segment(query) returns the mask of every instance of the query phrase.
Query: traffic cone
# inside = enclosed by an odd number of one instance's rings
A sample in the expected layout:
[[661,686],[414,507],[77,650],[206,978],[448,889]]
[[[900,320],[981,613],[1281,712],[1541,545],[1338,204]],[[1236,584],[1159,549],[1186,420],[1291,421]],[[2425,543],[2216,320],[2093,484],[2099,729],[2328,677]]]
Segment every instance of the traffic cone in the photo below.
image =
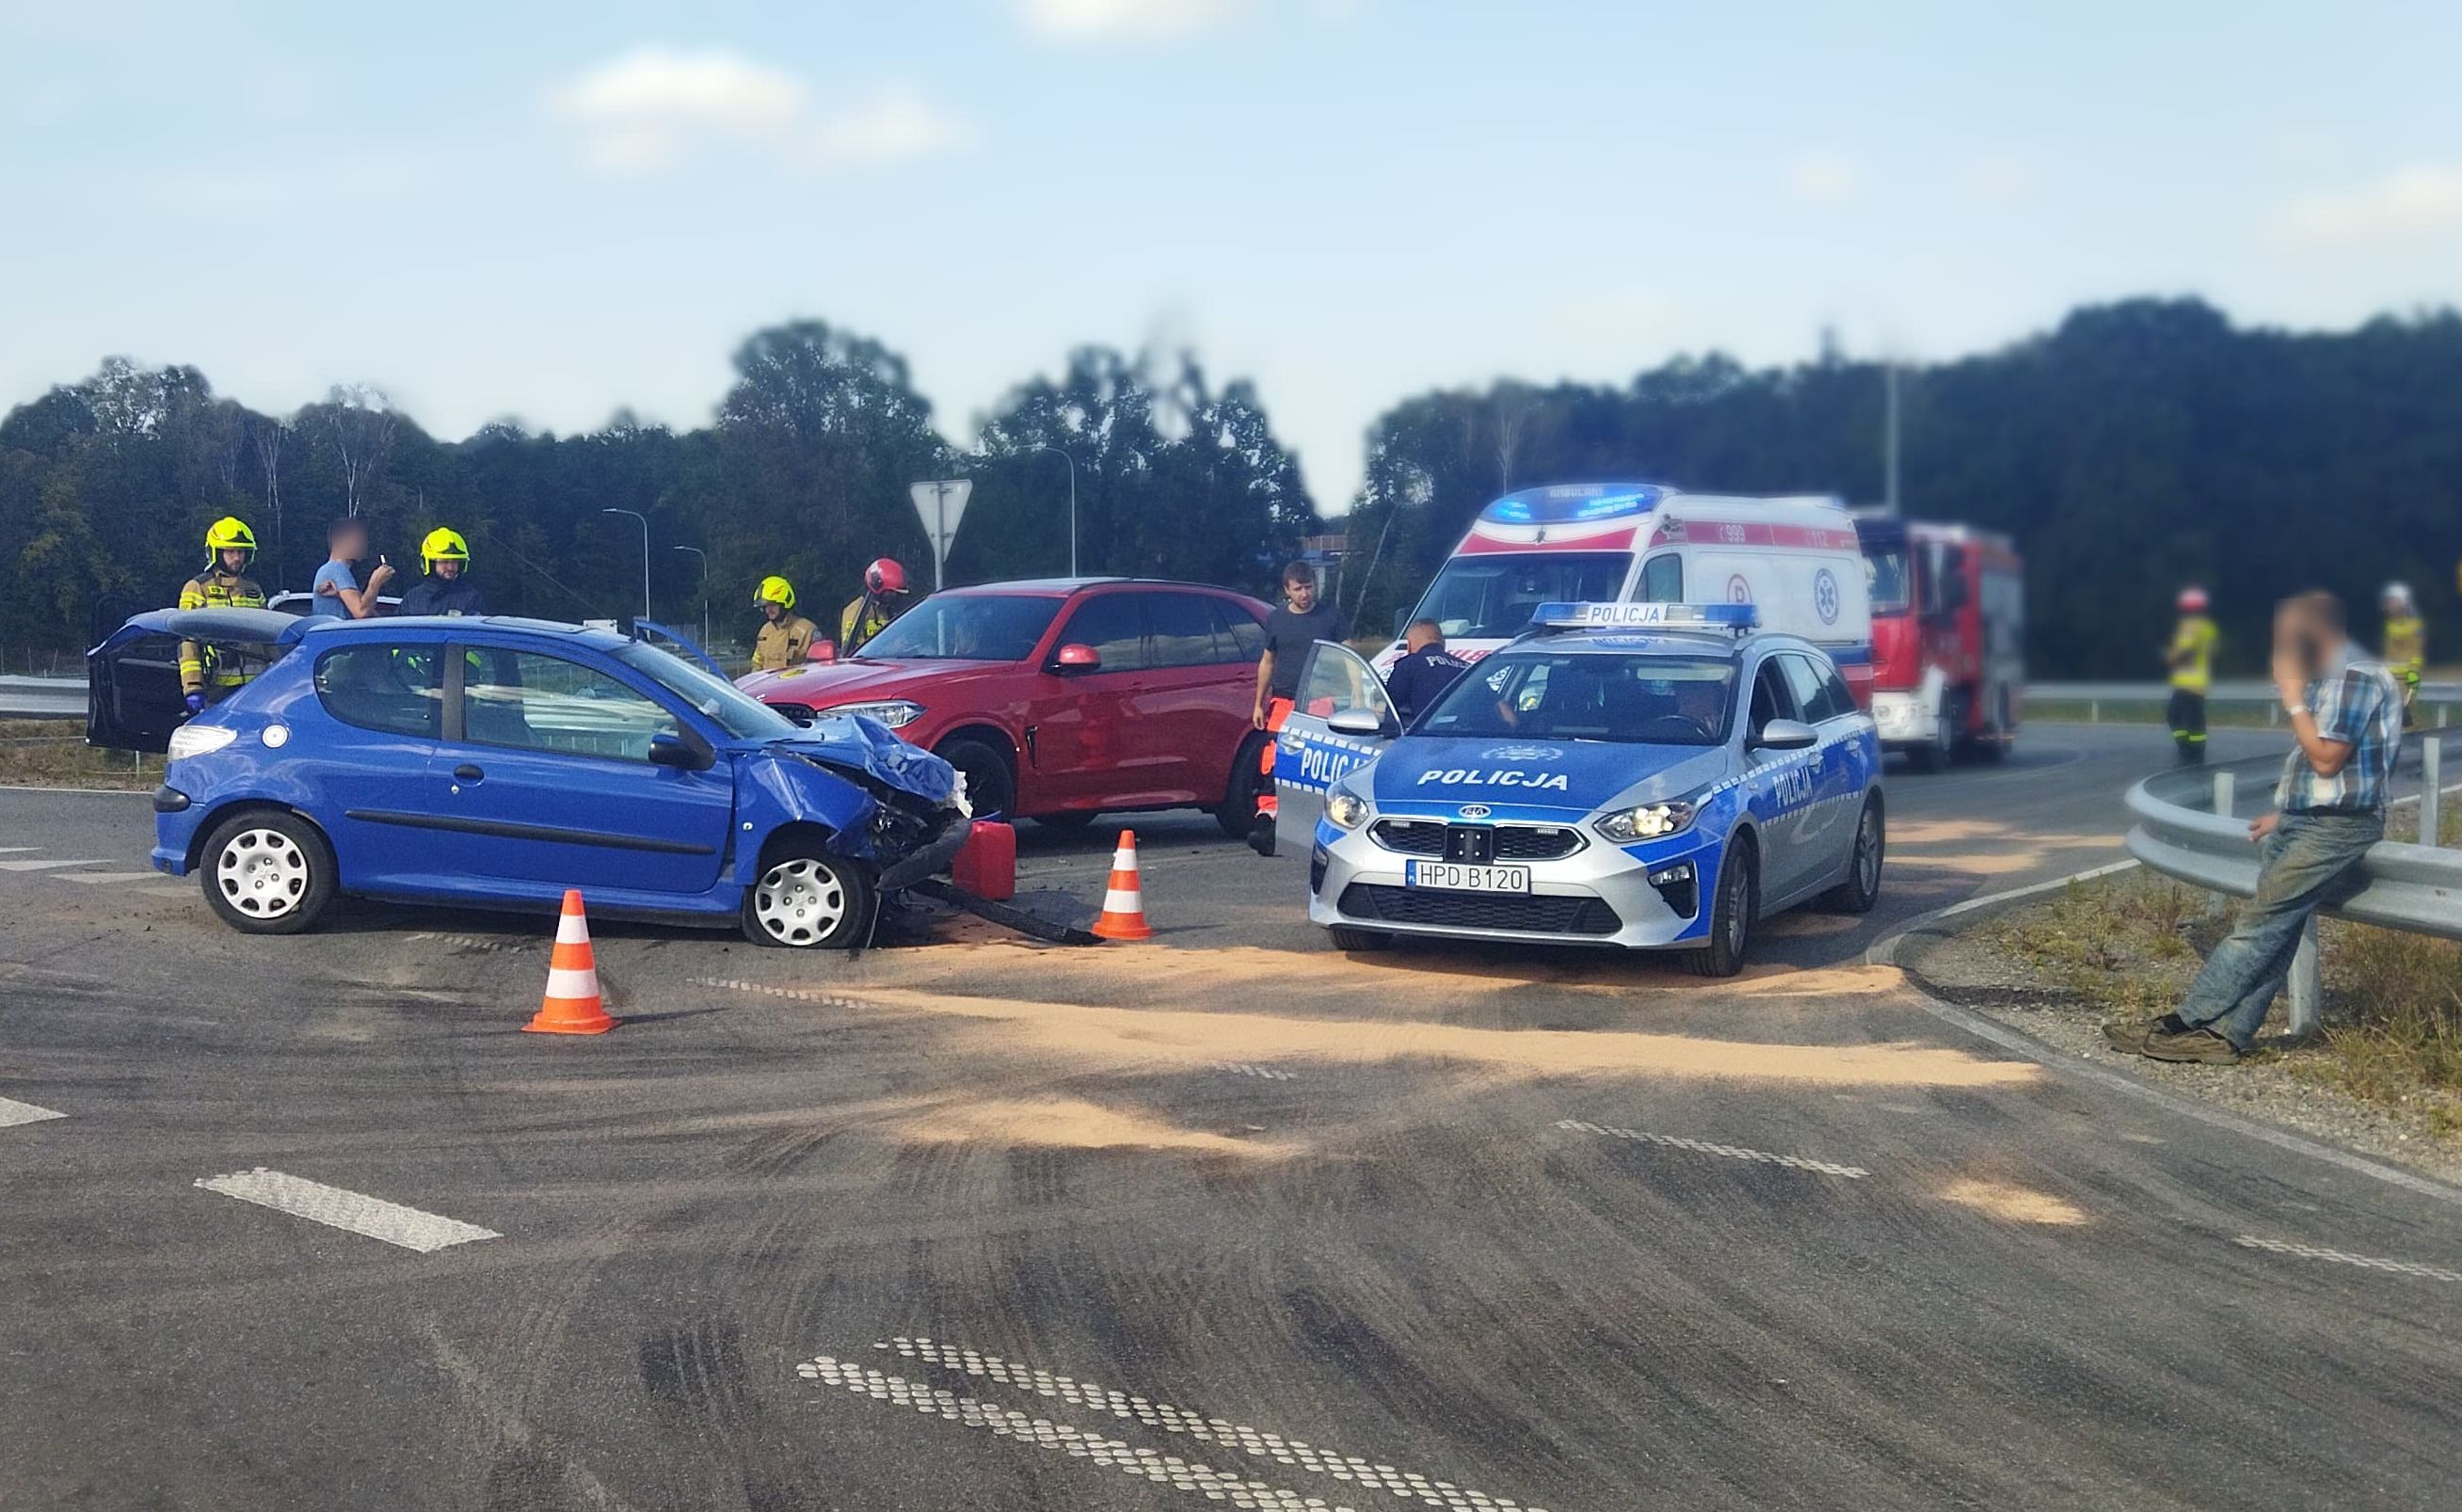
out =
[[580,892],[570,888],[565,895],[542,1007],[524,1029],[529,1032],[571,1034],[601,1034],[618,1023],[605,1011]]
[[1091,930],[1095,936],[1112,940],[1142,940],[1152,938],[1153,932],[1144,918],[1134,835],[1132,830],[1121,831],[1103,907]]

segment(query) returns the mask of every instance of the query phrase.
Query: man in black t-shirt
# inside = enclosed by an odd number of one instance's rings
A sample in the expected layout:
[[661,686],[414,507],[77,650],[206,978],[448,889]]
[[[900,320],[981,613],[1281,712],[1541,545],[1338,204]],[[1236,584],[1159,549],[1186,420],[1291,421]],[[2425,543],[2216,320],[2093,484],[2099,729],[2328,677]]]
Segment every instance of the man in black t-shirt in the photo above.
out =
[[1272,782],[1276,743],[1272,738],[1291,710],[1310,647],[1318,640],[1342,641],[1349,634],[1348,620],[1335,606],[1318,603],[1318,576],[1309,563],[1294,560],[1283,570],[1283,585],[1287,607],[1271,610],[1264,624],[1265,647],[1259,662],[1252,723],[1255,728],[1269,733],[1260,751],[1261,784],[1249,837],[1251,847],[1263,855],[1272,855],[1277,804]]

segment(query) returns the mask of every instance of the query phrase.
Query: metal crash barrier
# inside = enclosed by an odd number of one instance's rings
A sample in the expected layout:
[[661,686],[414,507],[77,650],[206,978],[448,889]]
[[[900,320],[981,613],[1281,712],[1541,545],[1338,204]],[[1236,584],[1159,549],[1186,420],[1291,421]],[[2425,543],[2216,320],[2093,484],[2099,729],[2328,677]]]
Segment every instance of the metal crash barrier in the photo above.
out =
[[[2150,870],[2186,884],[2234,897],[2254,896],[2258,872],[2257,853],[2236,802],[2242,790],[2269,795],[2282,758],[2277,756],[2205,767],[2175,768],[2148,777],[2130,788],[2125,801],[2133,824],[2125,841],[2129,853]],[[2322,911],[2343,919],[2450,940],[2462,940],[2462,850],[2384,840],[2365,856],[2356,890]],[[2311,921],[2295,956],[2288,984],[2291,1034],[2312,1036],[2322,1025],[2322,1000],[2315,923]],[[2431,737],[2422,743],[2422,788],[2418,803],[2421,835],[2433,839],[2440,826],[2441,741]]]

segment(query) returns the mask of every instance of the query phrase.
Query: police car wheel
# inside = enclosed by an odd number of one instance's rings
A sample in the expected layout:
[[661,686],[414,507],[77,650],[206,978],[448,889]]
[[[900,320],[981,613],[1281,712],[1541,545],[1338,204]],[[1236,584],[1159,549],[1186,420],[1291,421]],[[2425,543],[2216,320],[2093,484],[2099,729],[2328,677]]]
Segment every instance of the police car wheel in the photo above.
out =
[[284,810],[255,810],[233,815],[215,827],[202,850],[198,875],[209,905],[225,923],[246,934],[292,935],[312,928],[335,896],[335,868],[331,847],[314,824]]
[[1734,841],[1720,869],[1710,926],[1710,944],[1689,954],[1687,965],[1696,974],[1714,978],[1732,977],[1741,970],[1758,913],[1757,862],[1748,843]]
[[870,871],[862,862],[823,853],[815,841],[786,844],[765,857],[762,875],[745,892],[742,914],[742,930],[754,944],[790,948],[851,948],[860,941],[875,912],[876,898]]
[[1253,732],[1243,740],[1235,755],[1223,806],[1216,811],[1216,819],[1226,837],[1237,839],[1248,837],[1259,799],[1266,789],[1267,780],[1261,769],[1261,755],[1268,736],[1262,732]]
[[1859,915],[1869,912],[1877,901],[1886,844],[1885,813],[1878,798],[1868,797],[1860,816],[1847,878],[1821,897],[1822,907],[1833,912]]
[[1329,940],[1335,949],[1347,952],[1372,951],[1390,948],[1393,942],[1391,935],[1380,932],[1364,930],[1350,926],[1334,925],[1328,928]]

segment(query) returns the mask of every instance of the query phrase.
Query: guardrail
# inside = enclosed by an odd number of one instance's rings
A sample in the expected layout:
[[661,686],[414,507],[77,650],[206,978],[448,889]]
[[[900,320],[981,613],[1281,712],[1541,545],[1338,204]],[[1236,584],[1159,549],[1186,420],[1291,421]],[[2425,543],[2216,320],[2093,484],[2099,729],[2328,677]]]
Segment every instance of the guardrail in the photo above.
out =
[[[2027,683],[2025,691],[2029,702],[2087,705],[2089,723],[2101,723],[2104,703],[2126,705],[2167,704],[2172,691],[2166,682],[2060,681]],[[2269,726],[2281,718],[2279,695],[2272,682],[2257,680],[2227,680],[2214,682],[2207,695],[2210,705],[2261,703],[2266,707]],[[2446,728],[2451,706],[2462,704],[2462,682],[2422,681],[2417,702],[2420,708],[2431,714],[2433,727]]]
[[[2144,779],[2129,789],[2125,803],[2133,823],[2125,842],[2131,855],[2151,870],[2175,880],[2233,897],[2254,896],[2258,872],[2257,851],[2237,811],[2241,776],[2257,777],[2249,790],[2270,790],[2280,756],[2203,767],[2173,768]],[[2323,911],[2355,922],[2462,940],[2462,850],[2386,840],[2366,853],[2356,891]],[[2297,949],[2288,983],[2291,1031],[2296,1038],[2314,1034],[2322,1020],[2315,923],[2312,919]],[[2441,823],[2441,738],[2423,740],[2422,791],[2400,801],[2420,807],[2420,835],[2433,843]]]
[[0,718],[22,719],[83,719],[87,710],[87,681],[82,678],[71,679],[11,675],[0,677]]

